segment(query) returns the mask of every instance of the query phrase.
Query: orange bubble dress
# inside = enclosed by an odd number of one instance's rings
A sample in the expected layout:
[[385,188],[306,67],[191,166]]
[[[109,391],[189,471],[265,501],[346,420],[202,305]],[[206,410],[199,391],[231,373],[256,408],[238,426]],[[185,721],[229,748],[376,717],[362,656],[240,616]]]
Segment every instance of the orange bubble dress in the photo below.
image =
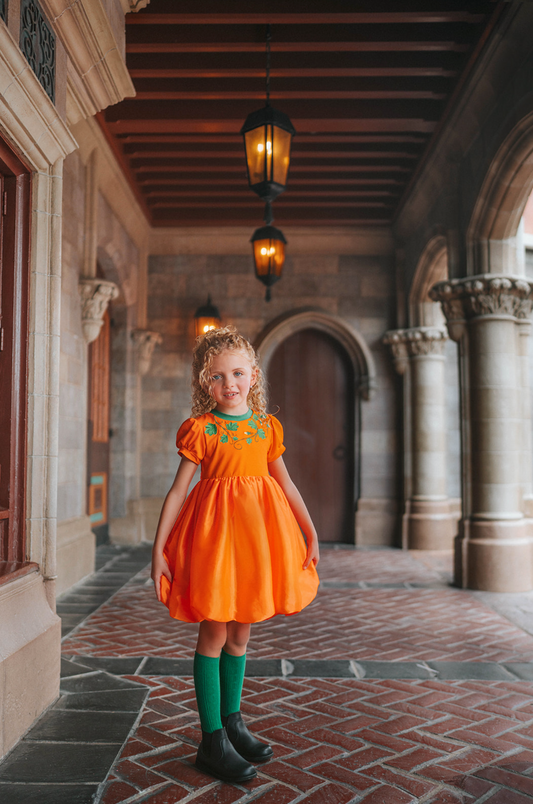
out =
[[184,421],[177,434],[177,445],[180,455],[201,466],[201,478],[187,498],[169,535],[163,552],[173,576],[172,584],[163,576],[161,582],[162,598],[172,617],[187,622],[212,621],[252,623],[268,619],[277,614],[293,615],[310,603],[316,595],[319,581],[313,562],[305,571],[302,567],[306,554],[305,541],[283,491],[277,482],[269,475],[268,465],[284,453],[282,425],[272,416],[261,417],[251,410],[240,417],[214,412]]

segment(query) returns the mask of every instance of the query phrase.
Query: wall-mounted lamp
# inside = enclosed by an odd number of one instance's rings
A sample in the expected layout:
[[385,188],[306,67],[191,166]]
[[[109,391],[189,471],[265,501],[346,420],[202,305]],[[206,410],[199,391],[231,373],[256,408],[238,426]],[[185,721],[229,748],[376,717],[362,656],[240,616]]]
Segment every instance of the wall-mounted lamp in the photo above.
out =
[[208,295],[206,304],[199,307],[196,311],[194,316],[195,322],[195,329],[197,337],[204,334],[210,330],[219,328],[221,324],[221,317],[218,308],[212,304],[210,295]]
[[265,299],[270,302],[271,296],[270,287],[280,279],[285,259],[285,246],[287,242],[282,232],[275,227],[268,225],[256,230],[251,239],[252,244],[256,276],[266,287]]

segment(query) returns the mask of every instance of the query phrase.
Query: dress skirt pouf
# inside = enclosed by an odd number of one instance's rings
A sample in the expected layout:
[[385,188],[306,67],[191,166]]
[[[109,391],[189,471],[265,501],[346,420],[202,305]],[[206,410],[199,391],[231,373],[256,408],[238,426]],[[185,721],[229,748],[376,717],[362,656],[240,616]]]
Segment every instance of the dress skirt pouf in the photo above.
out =
[[261,416],[251,410],[242,416],[231,416],[214,411],[185,421],[177,433],[177,445],[180,455],[201,466],[201,478],[187,498],[171,531],[163,552],[173,576],[172,584],[163,576],[161,580],[161,596],[172,617],[187,622],[213,621],[251,623],[262,621],[279,614],[289,615],[298,612],[315,598],[318,587],[318,576],[313,563],[306,569],[302,568],[307,552],[303,536],[281,487],[268,473],[268,465],[284,453],[282,425],[272,415]]

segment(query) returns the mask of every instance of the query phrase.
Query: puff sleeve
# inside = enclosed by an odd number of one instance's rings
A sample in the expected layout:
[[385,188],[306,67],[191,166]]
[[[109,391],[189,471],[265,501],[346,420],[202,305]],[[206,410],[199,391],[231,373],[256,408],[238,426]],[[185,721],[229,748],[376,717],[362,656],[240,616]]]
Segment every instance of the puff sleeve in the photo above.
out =
[[283,428],[280,422],[273,416],[270,417],[271,431],[271,437],[267,459],[268,463],[272,463],[284,453],[286,448],[283,443]]
[[179,428],[176,439],[176,445],[180,456],[184,457],[198,465],[204,457],[205,453],[205,440],[202,428],[198,421],[193,418],[189,418]]

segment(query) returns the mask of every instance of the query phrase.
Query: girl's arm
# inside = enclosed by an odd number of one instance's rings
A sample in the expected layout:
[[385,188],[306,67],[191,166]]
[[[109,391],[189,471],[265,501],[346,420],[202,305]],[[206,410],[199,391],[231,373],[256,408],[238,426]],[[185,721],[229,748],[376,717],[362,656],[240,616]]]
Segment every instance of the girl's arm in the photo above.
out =
[[319,552],[318,537],[314,526],[306,506],[298,490],[291,479],[283,460],[281,456],[268,465],[270,475],[276,480],[281,487],[286,497],[298,523],[306,536],[307,544],[307,556],[302,568],[306,569],[312,561],[317,565],[319,560]]
[[161,601],[160,583],[162,574],[172,583],[172,576],[163,554],[163,550],[169,535],[187,495],[189,486],[197,467],[195,463],[182,456],[179,467],[172,485],[165,499],[160,516],[152,552],[152,565],[151,576],[154,582],[157,599]]

